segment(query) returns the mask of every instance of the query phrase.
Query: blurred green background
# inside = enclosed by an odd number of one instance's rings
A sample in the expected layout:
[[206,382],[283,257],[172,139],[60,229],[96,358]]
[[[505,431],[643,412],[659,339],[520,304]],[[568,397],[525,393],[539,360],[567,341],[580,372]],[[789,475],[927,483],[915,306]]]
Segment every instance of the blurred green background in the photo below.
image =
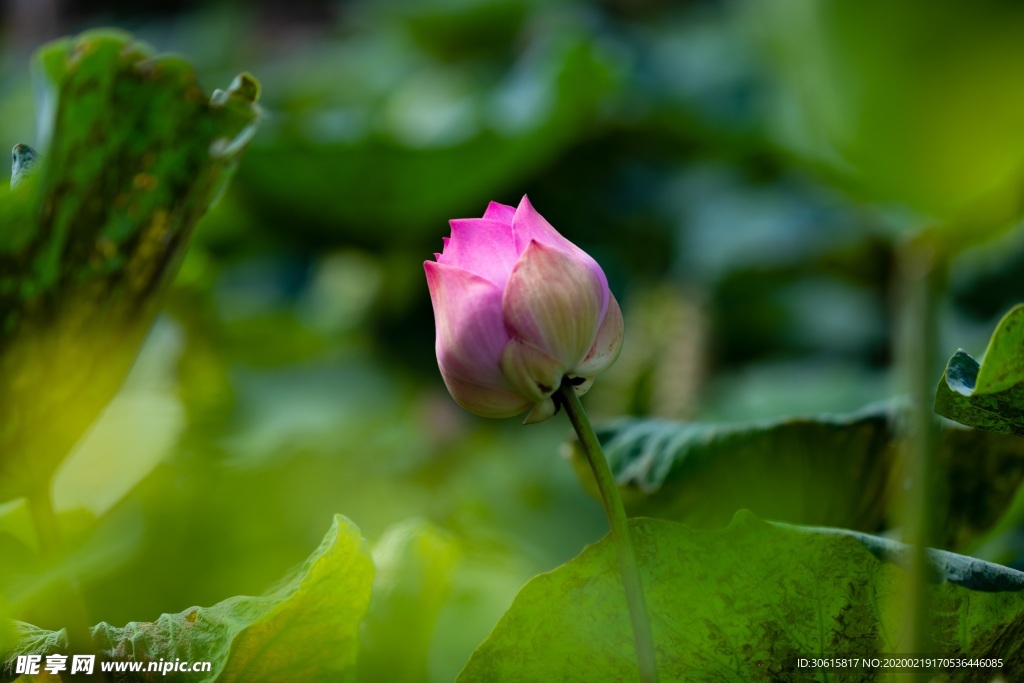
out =
[[[787,68],[826,58],[765,41],[759,33],[770,21],[737,2],[618,0],[592,3],[550,0],[131,2],[10,0],[3,9],[0,108],[4,145],[36,141],[29,55],[43,41],[96,26],[117,26],[194,62],[207,92],[246,69],[262,81],[264,120],[228,193],[202,222],[162,315],[123,390],[65,464],[54,487],[57,506],[84,529],[79,541],[90,617],[118,625],[262,590],[313,550],[336,511],[350,517],[372,542],[397,521],[420,516],[455,534],[464,552],[432,646],[431,678],[450,681],[529,577],[566,561],[606,532],[600,505],[585,494],[559,451],[570,427],[560,417],[532,427],[478,419],[460,410],[445,392],[433,355],[433,319],[421,264],[441,246],[449,218],[479,216],[490,199],[515,205],[524,192],[554,226],[600,261],[624,310],[627,336],[619,363],[597,381],[585,404],[597,420],[625,414],[720,422],[851,409],[894,394],[891,367],[894,252],[904,225],[925,222],[934,189],[907,167],[891,173],[916,178],[913,188],[850,181],[835,154],[878,160],[879,151],[850,134],[836,152],[795,142],[789,84],[827,109],[884,120],[891,93],[874,109],[824,73],[793,81]],[[1014,230],[958,256],[944,313],[942,357],[959,345],[978,355],[998,317],[1022,296],[1024,236]],[[894,84],[928,67],[931,53],[910,53]],[[970,141],[971,126],[952,119],[941,136]],[[952,102],[968,96],[953,78],[943,93]],[[872,47],[851,41],[842,55],[875,54]],[[995,560],[1012,561],[1017,551],[1002,549]],[[933,31],[956,31],[953,19]]]

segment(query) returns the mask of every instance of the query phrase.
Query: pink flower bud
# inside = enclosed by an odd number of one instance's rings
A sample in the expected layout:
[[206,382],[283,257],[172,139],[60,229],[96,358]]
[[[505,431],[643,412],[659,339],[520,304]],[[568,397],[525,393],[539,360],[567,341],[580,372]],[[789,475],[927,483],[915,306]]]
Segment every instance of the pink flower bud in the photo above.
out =
[[595,376],[609,367],[619,355],[623,332],[623,317],[601,268],[591,257],[560,235],[524,198],[517,208],[491,202],[482,218],[451,220],[451,238],[444,238],[443,252],[424,264],[435,316],[437,359],[444,381],[453,398],[466,410],[485,417],[509,417],[530,410],[525,423],[542,421],[556,412],[552,396],[565,376],[581,379],[576,392],[585,394]]

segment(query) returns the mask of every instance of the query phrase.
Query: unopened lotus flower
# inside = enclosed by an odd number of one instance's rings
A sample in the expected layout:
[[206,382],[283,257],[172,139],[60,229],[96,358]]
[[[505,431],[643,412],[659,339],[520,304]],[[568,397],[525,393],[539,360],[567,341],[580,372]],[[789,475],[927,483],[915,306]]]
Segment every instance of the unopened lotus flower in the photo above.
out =
[[424,264],[435,316],[437,360],[446,385],[453,398],[466,410],[485,417],[510,417],[530,410],[525,422],[540,422],[557,411],[552,397],[565,377],[571,379],[580,395],[588,390],[594,377],[609,367],[619,355],[623,333],[623,319],[618,305],[608,286],[606,276],[596,261],[557,232],[524,197],[517,208],[491,202],[482,218],[453,220],[441,254]]

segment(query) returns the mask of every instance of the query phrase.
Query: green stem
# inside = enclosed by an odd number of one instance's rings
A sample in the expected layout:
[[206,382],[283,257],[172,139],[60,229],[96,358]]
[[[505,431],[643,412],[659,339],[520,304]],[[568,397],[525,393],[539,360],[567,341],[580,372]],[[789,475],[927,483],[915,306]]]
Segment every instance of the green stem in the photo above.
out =
[[657,683],[658,677],[652,633],[637,558],[624,507],[614,479],[597,438],[571,382],[565,377],[558,391],[558,398],[575,430],[596,481],[611,529],[611,536],[617,551],[619,566],[626,594],[633,629],[641,682],[646,683]]
[[[900,255],[901,296],[897,359],[910,400],[910,410],[904,429],[903,481],[910,482],[904,501],[902,521],[905,532],[904,539],[911,547],[908,588],[902,610],[906,620],[906,647],[900,650],[909,653],[923,653],[931,651],[927,572],[928,568],[927,548],[935,544],[935,520],[933,516],[937,498],[936,484],[943,480],[937,460],[937,424],[933,414],[934,391],[937,378],[936,371],[938,326],[940,295],[944,288],[946,268],[941,251],[924,236],[907,246]],[[914,680],[913,674],[903,679]]]

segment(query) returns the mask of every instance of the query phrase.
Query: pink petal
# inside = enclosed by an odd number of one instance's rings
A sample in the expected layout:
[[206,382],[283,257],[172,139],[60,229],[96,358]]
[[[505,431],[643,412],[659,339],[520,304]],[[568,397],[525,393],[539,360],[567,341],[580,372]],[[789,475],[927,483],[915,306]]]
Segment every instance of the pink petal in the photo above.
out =
[[515,238],[517,253],[521,254],[532,240],[546,245],[558,248],[570,253],[576,253],[585,255],[585,253],[555,230],[533,207],[528,198],[524,195],[511,222]]
[[533,241],[528,246],[516,264],[502,297],[502,308],[505,322],[513,336],[527,341],[560,362],[565,369],[573,368],[583,361],[592,347],[601,321],[602,309],[608,295],[608,289],[594,271],[579,259],[551,246]]
[[491,282],[462,269],[427,260],[424,264],[434,312],[436,332],[436,351],[439,365],[447,381],[449,377],[484,387],[512,390],[501,371],[500,362],[503,350],[509,339],[503,320],[501,306],[502,290]]
[[515,207],[510,206],[494,202],[490,202],[484,214],[483,218],[500,222],[506,225],[511,225],[516,211]]
[[582,377],[593,377],[603,372],[611,366],[618,357],[621,348],[624,331],[624,324],[621,310],[614,296],[609,293],[609,301],[607,311],[599,329],[594,343],[583,362],[571,370],[569,374]]
[[[559,233],[534,209],[527,196],[524,195],[516,211],[512,224],[515,246],[518,254],[522,255],[531,241],[535,241],[560,250],[586,264],[595,274],[602,283],[604,292],[608,291],[607,279],[602,269],[593,258]],[[601,308],[602,316],[607,306],[607,297],[605,296]]]
[[513,391],[489,386],[482,386],[469,381],[456,378],[442,367],[441,372],[446,386],[455,401],[466,410],[482,417],[495,418],[502,418],[511,417],[522,413],[531,406],[531,402]]
[[482,277],[503,288],[518,257],[510,227],[506,224],[486,219],[457,219],[450,221],[451,237],[445,241],[445,247],[437,263],[457,267]]

